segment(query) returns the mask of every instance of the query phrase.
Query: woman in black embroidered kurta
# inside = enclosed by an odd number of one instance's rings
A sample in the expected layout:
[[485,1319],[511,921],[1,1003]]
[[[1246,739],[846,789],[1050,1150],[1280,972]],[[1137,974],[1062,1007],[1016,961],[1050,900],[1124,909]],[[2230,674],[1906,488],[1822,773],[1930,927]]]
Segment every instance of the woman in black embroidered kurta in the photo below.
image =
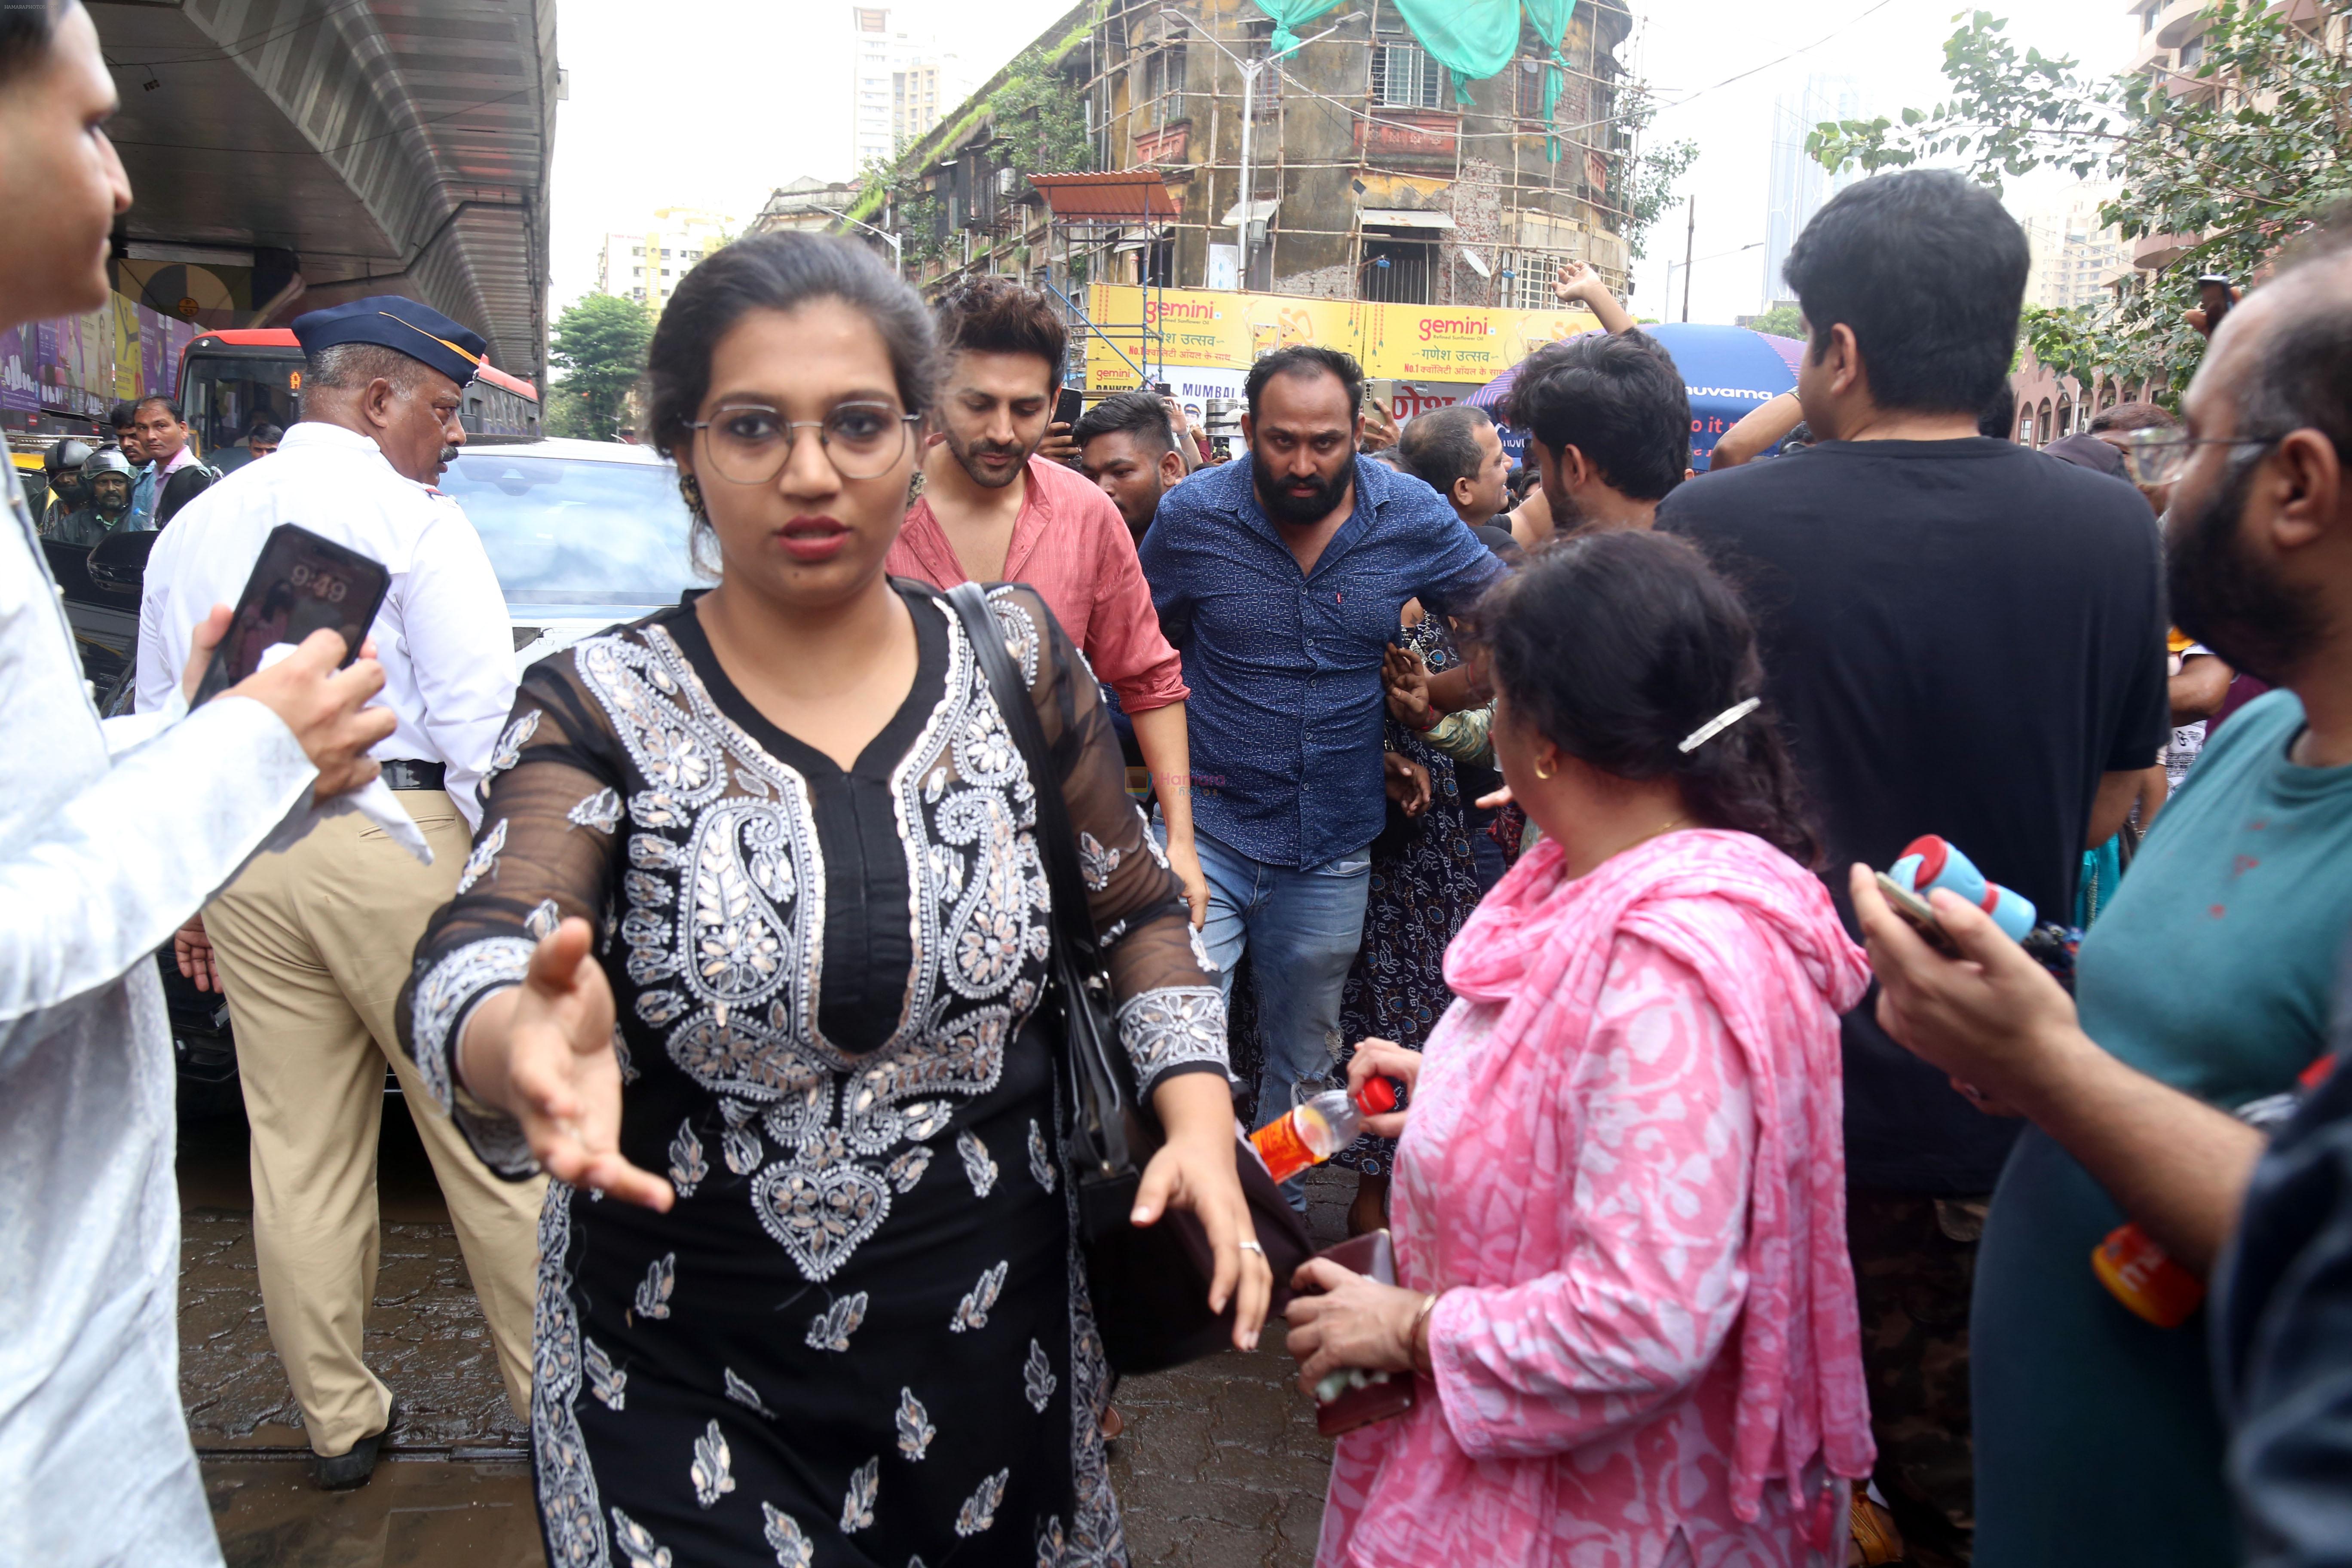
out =
[[[712,511],[728,579],[709,599],[590,639],[527,674],[459,893],[425,938],[404,1017],[424,1075],[446,1092],[457,1077],[522,1121],[457,1091],[458,1121],[496,1169],[551,1168],[619,1196],[676,1194],[666,1213],[555,1184],[543,1220],[532,1429],[551,1564],[1097,1563],[1124,1558],[1097,1427],[1105,1372],[1075,1253],[1040,1004],[1052,922],[1029,780],[955,615],[926,589],[875,580],[889,626],[912,637],[912,683],[847,763],[778,726],[731,675],[726,594],[739,584],[734,483]],[[1119,754],[1090,675],[1036,595],[1015,586],[991,595],[999,625],[1022,663],[1076,824],[1094,919],[1108,935],[1122,1038],[1159,1109],[1223,1100],[1223,1017],[1173,878],[1125,793]],[[567,1105],[508,1083],[499,1042],[565,1005],[575,1052],[602,979],[618,1019]],[[769,400],[786,418],[821,420],[834,405],[805,353],[846,286],[781,315],[800,354]],[[592,1160],[564,1144],[602,1069],[623,1080],[616,1153]],[[1229,1237],[1240,1197],[1196,1165],[1175,1184]],[[798,518],[826,479],[795,449],[776,479]],[[856,481],[836,479],[822,510],[863,554]],[[737,268],[863,267],[797,240]],[[707,375],[687,407],[702,422],[747,400]],[[744,357],[732,335],[707,353],[722,379]],[[793,561],[779,578],[786,594],[808,591]]]

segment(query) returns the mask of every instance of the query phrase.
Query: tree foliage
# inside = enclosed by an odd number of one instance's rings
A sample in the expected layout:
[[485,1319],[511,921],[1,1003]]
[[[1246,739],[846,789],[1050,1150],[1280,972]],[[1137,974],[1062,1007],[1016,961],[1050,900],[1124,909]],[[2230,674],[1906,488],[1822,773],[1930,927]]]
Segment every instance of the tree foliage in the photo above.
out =
[[1641,134],[1655,118],[1656,105],[1647,84],[1633,83],[1621,89],[1618,141],[1625,150],[1611,160],[1621,190],[1616,193],[1622,235],[1633,259],[1645,257],[1646,235],[1675,199],[1675,188],[1700,155],[1696,142],[1685,138],[1635,153]]
[[1899,118],[1823,122],[1808,136],[1808,151],[1832,172],[1857,165],[1868,173],[1925,162],[1955,163],[1997,190],[2002,179],[2049,167],[2120,185],[2099,216],[2126,240],[2178,234],[2188,248],[2159,273],[2127,277],[2112,301],[2066,311],[2029,310],[2023,333],[2043,363],[2085,381],[2102,374],[2128,381],[2153,374],[2182,388],[2201,354],[2202,342],[2181,318],[2196,302],[2196,278],[2212,272],[2249,280],[2285,240],[2352,190],[2352,58],[2346,43],[2352,0],[2316,0],[2304,22],[2263,0],[2216,0],[2207,12],[2202,57],[2190,69],[2095,79],[2071,58],[2045,55],[2005,37],[2007,22],[1979,9],[1946,43],[1944,70],[1954,96],[1927,110],[1905,109]]
[[1763,333],[1801,339],[1806,336],[1801,310],[1799,307],[1784,303],[1775,306],[1747,322],[1750,330]]
[[551,343],[550,361],[566,374],[551,390],[546,421],[551,433],[611,441],[625,420],[627,397],[644,371],[653,320],[638,302],[606,293],[591,293],[565,309],[556,322]]
[[1094,168],[1094,147],[1087,131],[1083,98],[1037,48],[1033,48],[1015,60],[1006,79],[987,100],[987,110],[1003,162],[1023,175],[1083,172]]
[[[1045,50],[1034,47],[1014,59],[1003,81],[964,122],[967,130],[983,116],[992,133],[987,154],[995,166],[1012,168],[1021,175],[1088,171],[1094,167],[1094,147],[1086,124],[1085,100]],[[851,211],[899,237],[904,258],[917,264],[938,258],[947,249],[941,200],[932,193],[930,180],[943,147],[924,142],[903,147],[895,158],[869,160],[859,174],[859,192]],[[962,131],[950,137],[960,144]]]

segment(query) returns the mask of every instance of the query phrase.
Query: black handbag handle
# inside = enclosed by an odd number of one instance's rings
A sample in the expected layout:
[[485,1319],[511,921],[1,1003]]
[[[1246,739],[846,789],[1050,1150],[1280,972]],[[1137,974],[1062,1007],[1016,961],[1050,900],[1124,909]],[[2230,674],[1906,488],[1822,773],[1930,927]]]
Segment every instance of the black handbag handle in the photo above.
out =
[[1064,997],[1063,1045],[1070,1088],[1073,1141],[1083,1175],[1092,1182],[1134,1179],[1138,1169],[1128,1134],[1129,1118],[1140,1112],[1139,1100],[1123,1085],[1109,1035],[1109,987],[1076,858],[1076,833],[1030,691],[1013,661],[1001,627],[980,584],[966,581],[943,595],[959,616],[1014,744],[1025,760],[1035,796],[1036,831],[1048,879],[1055,931],[1053,967]]

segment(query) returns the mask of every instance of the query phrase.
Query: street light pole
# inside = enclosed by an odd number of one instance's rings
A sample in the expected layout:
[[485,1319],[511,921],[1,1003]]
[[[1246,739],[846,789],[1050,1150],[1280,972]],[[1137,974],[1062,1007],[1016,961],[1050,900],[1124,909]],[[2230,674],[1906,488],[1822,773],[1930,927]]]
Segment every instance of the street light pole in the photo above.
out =
[[1237,212],[1237,247],[1241,263],[1235,287],[1246,290],[1250,286],[1250,229],[1252,201],[1252,162],[1255,84],[1260,60],[1238,60],[1243,83],[1239,184],[1240,197]]
[[[1672,273],[1678,265],[1685,271],[1685,285],[1683,321],[1688,321],[1688,297],[1691,269],[1695,264],[1691,258],[1678,264],[1670,259],[1667,264],[1666,288],[1668,294],[1672,293]],[[1706,258],[1698,258],[1695,260],[1710,260],[1738,254],[1761,247],[1763,241],[1749,243],[1735,249],[1715,253]]]
[[814,209],[827,214],[883,238],[892,248],[894,258],[894,273],[903,279],[903,263],[902,242],[897,235],[856,218],[842,211],[829,207],[820,206]]
[[1686,227],[1686,246],[1685,266],[1685,286],[1681,319],[1684,323],[1688,322],[1693,255],[1695,248],[1695,192],[1688,199],[1688,220]]
[[1253,196],[1252,177],[1255,89],[1258,72],[1309,44],[1328,37],[1340,27],[1363,17],[1360,10],[1340,17],[1322,31],[1261,58],[1244,59],[1197,25],[1194,19],[1169,6],[1160,6],[1160,15],[1175,17],[1234,62],[1243,79],[1239,181],[1240,199],[1237,210],[1236,235],[1241,259],[1239,286],[1246,290],[1249,279]]

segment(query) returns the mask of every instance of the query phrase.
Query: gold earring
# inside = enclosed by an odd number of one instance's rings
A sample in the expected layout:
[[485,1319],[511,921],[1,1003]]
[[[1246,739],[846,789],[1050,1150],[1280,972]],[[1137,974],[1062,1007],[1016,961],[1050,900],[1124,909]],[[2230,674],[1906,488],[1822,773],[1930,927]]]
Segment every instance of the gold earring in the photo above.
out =
[[705,506],[697,478],[692,473],[681,473],[678,481],[678,487],[682,497],[691,513],[698,518],[706,515]]
[[1540,761],[1535,764],[1535,773],[1538,780],[1548,781],[1555,776],[1555,770],[1547,768]]

